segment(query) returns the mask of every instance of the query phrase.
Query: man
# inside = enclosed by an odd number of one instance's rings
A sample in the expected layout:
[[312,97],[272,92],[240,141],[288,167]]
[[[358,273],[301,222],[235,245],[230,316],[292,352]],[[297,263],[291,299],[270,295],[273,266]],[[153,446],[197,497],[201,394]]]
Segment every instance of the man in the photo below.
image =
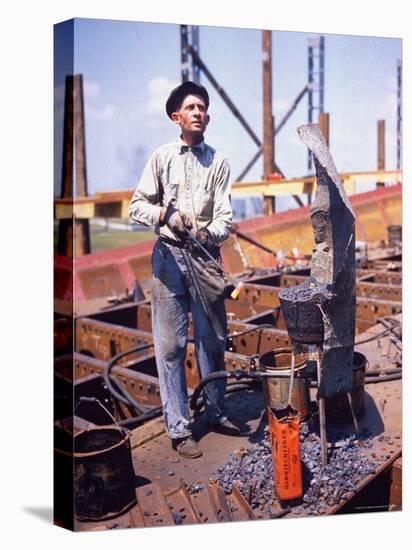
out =
[[[230,201],[229,168],[228,161],[202,140],[210,118],[208,114],[209,98],[207,91],[203,86],[188,81],[173,89],[166,103],[167,116],[181,129],[180,137],[176,142],[162,146],[154,152],[148,162],[130,203],[129,210],[131,219],[140,224],[154,226],[159,238],[154,247],[152,258],[153,279],[152,294],[152,325],[161,396],[166,427],[174,449],[185,458],[197,458],[203,453],[192,437],[184,366],[188,335],[188,311],[192,314],[197,363],[202,377],[218,370],[223,370],[227,328],[223,294],[213,291],[221,287],[218,272],[212,284],[212,293],[204,284],[208,261],[199,249],[189,246],[188,231],[216,258],[220,259],[218,245],[229,236],[232,214]],[[206,419],[215,430],[234,435],[237,431],[224,412],[225,381],[221,379],[207,384],[204,393]]]

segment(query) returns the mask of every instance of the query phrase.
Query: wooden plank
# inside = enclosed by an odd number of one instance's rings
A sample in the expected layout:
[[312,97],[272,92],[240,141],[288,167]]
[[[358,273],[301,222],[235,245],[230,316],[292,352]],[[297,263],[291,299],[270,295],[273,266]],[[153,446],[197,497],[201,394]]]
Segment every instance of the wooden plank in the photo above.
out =
[[80,202],[68,201],[64,203],[55,202],[55,218],[59,220],[66,219],[72,219],[74,214],[78,219],[90,219],[95,217],[95,205],[92,199],[89,199],[87,202],[85,201]]
[[147,422],[143,425],[133,430],[132,430],[130,442],[131,442],[131,448],[134,449],[162,434],[165,433],[165,426],[164,421],[162,416],[161,418],[157,418]]

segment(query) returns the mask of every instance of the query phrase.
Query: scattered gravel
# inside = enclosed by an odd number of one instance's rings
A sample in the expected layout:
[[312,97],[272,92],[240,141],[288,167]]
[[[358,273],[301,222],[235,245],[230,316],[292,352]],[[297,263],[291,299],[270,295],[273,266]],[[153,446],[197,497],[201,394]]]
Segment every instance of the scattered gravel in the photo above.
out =
[[[302,498],[291,503],[291,510],[293,514],[317,515],[325,513],[328,507],[336,505],[347,500],[360,481],[367,476],[374,473],[383,459],[371,458],[370,449],[373,445],[373,439],[367,429],[360,433],[361,439],[357,440],[354,434],[336,432],[328,435],[331,444],[328,450],[328,464],[324,469],[321,465],[321,444],[319,435],[314,430],[313,422],[301,423],[300,434],[303,484],[304,492]],[[274,500],[272,452],[268,437],[268,429],[266,428],[264,439],[248,449],[242,449],[230,455],[228,462],[217,469],[216,477],[227,495],[230,492],[234,483],[254,510],[259,510],[271,517],[270,505]]]

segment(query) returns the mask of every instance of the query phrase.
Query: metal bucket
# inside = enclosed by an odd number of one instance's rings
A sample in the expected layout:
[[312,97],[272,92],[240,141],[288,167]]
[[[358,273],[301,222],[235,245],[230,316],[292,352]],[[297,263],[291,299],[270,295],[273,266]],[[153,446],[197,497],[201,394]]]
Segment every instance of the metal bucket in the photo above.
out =
[[389,225],[387,227],[388,239],[388,243],[389,247],[393,247],[398,246],[402,243],[402,226],[400,225]]
[[[361,419],[365,412],[364,399],[365,373],[367,364],[367,360],[366,356],[359,352],[354,351],[353,360],[352,389],[351,393],[354,412],[357,419]],[[339,395],[329,398],[325,398],[326,417],[328,421],[339,423],[349,423],[353,421],[347,395]]]
[[80,521],[104,520],[122,513],[136,503],[135,484],[135,475],[132,462],[130,442],[130,432],[119,427],[103,426],[84,430],[74,435],[71,443],[74,447],[74,452],[66,448],[69,442],[67,436],[65,444],[61,438],[57,440],[56,455],[56,467],[60,468],[62,472],[72,470],[74,501],[74,517]]
[[[306,365],[306,357],[297,354],[294,368],[295,374],[292,390],[292,407],[298,411],[301,420],[306,420],[311,415],[310,388],[310,384],[308,378],[300,378],[296,376]],[[288,405],[289,383],[289,377],[263,378],[263,389],[267,406],[272,409],[284,408]],[[283,373],[290,374],[292,353],[290,348],[281,348],[262,354],[259,360],[261,370],[265,372],[275,373],[280,371]]]
[[282,311],[290,338],[294,342],[302,344],[315,344],[322,345],[324,336],[324,325],[323,321],[322,310],[325,310],[331,297],[331,293],[326,285],[319,284],[314,277],[308,277],[304,283],[292,287],[288,287],[280,291],[279,296]]

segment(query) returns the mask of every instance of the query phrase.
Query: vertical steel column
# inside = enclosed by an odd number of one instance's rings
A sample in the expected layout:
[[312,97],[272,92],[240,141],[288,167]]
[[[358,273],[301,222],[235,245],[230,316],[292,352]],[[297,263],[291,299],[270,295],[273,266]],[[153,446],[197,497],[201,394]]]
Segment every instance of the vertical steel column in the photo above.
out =
[[[308,123],[313,123],[314,119],[314,111],[316,110],[319,114],[324,112],[324,92],[325,70],[325,45],[324,36],[308,37]],[[308,160],[307,167],[310,174],[313,170],[312,155],[308,149]]]
[[385,170],[385,120],[378,120],[377,125],[378,137],[377,162],[377,166],[378,170]]
[[311,123],[313,122],[312,116],[313,108],[313,79],[314,81],[313,72],[314,63],[313,60],[313,48],[310,44],[312,43],[309,41],[308,50],[308,122]]
[[271,31],[263,30],[262,33],[263,60],[263,176],[266,180],[274,171],[274,160],[275,156],[273,114],[272,107],[272,38]]
[[[63,147],[62,186],[61,197],[72,199],[74,204],[76,198],[88,196],[86,167],[85,132],[83,90],[82,75],[66,76],[65,105]],[[89,219],[76,219],[74,217],[70,219],[60,220],[58,236],[58,254],[65,255],[71,257],[91,253]],[[75,179],[75,185],[72,184]]]
[[402,162],[402,61],[398,59],[397,68],[397,169],[400,170]]
[[[385,120],[378,120],[377,123],[377,167],[378,171],[385,170]],[[377,187],[384,186],[385,183],[377,181]]]
[[181,39],[181,76],[182,82],[189,80],[189,64],[188,41],[188,25],[180,25]]
[[73,178],[74,156],[74,147],[73,149],[74,137],[73,112],[74,106],[74,76],[66,76],[65,85],[65,98],[64,117],[63,140],[63,152],[62,175],[61,198],[71,198],[73,195]]
[[83,94],[83,79],[81,74],[74,76],[74,100],[73,113],[74,125],[75,165],[76,197],[84,197],[88,195],[87,183],[86,160],[85,137],[84,97]]
[[199,27],[194,25],[180,25],[181,35],[181,74],[182,82],[189,80],[199,84],[200,82],[200,68],[194,60],[192,55],[191,55],[189,46],[199,55]]
[[318,120],[321,132],[324,138],[326,143],[329,148],[330,140],[329,138],[330,134],[330,126],[329,124],[330,120],[329,113],[320,112],[319,115]]
[[[79,197],[84,197],[88,195],[87,183],[86,166],[85,131],[84,103],[83,90],[83,82],[82,75],[74,75],[74,105],[73,109],[74,129],[75,178],[75,185],[76,193],[74,200]],[[80,256],[91,252],[89,219],[75,219],[74,244],[75,255]]]
[[325,73],[325,51],[324,36],[320,36],[319,51],[319,112],[322,113],[324,112],[324,89],[325,77],[324,79]]

